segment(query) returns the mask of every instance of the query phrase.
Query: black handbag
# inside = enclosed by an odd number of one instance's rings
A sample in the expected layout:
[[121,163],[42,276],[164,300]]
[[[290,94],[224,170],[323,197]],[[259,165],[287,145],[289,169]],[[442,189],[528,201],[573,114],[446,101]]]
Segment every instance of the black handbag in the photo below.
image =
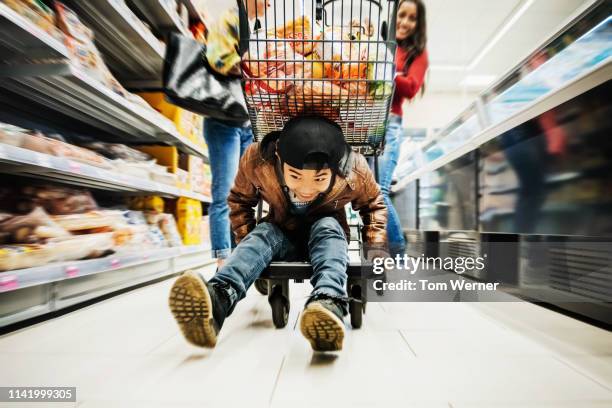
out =
[[[163,70],[163,90],[168,101],[180,107],[199,114],[228,122],[235,122],[238,126],[243,125],[249,118],[240,78],[221,75],[211,68],[206,57],[206,46],[198,41],[176,33],[171,33],[168,39]],[[244,48],[246,44],[241,38],[240,49]],[[246,29],[248,34],[248,26],[244,27],[241,19],[241,30]],[[244,13],[243,7],[239,7],[239,12]]]

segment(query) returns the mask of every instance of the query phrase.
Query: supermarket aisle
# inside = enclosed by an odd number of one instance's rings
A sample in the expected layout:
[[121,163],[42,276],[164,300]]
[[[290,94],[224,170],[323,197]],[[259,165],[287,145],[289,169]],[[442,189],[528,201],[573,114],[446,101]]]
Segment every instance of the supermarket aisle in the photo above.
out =
[[[338,406],[497,407],[608,407],[612,405],[612,334],[528,303],[465,304],[435,303],[369,304],[363,329],[348,332],[344,351],[337,355],[314,355],[294,327],[309,284],[293,284],[292,309],[289,326],[282,330],[274,330],[266,299],[252,290],[224,327],[218,347],[211,351],[191,347],[179,335],[165,304],[171,279],[117,297],[59,318],[0,338],[0,367],[11,367],[0,371],[0,384],[77,386],[78,407],[140,406],[144,407],[219,406]],[[209,267],[204,274],[213,274]]]

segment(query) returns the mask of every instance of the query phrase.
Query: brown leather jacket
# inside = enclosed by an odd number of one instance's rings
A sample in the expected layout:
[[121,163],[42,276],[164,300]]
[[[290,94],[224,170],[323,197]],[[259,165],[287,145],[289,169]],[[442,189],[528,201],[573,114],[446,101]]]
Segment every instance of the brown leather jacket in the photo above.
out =
[[277,161],[275,150],[277,135],[270,134],[259,143],[255,143],[249,146],[240,161],[239,168],[228,198],[232,228],[237,244],[256,226],[255,209],[260,197],[269,204],[269,213],[261,220],[275,223],[289,236],[303,234],[303,227],[311,224],[318,219],[325,216],[332,216],[340,222],[348,239],[350,232],[347,222],[344,208],[347,203],[351,203],[354,210],[359,212],[364,224],[362,231],[364,243],[370,246],[381,247],[386,246],[386,233],[387,211],[379,188],[364,157],[352,151],[345,156],[341,163],[340,172],[336,176],[331,190],[312,204],[305,215],[295,215],[290,212],[290,202],[283,188],[284,182],[276,170]]

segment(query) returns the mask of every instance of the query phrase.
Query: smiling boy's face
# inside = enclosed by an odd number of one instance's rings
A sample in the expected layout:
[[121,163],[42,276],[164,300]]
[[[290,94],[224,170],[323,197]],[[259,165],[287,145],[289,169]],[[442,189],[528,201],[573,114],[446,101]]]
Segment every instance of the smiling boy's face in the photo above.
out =
[[327,191],[330,185],[332,177],[332,171],[328,168],[319,170],[305,169],[298,169],[287,164],[288,163],[283,163],[283,170],[285,182],[288,188],[297,195],[298,200],[303,201],[311,201],[315,199],[319,193],[322,193]]

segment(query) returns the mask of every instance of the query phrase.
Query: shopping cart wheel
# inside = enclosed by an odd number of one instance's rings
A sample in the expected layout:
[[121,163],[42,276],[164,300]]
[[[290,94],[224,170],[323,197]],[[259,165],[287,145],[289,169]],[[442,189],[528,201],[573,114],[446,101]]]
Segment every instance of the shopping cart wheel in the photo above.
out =
[[287,298],[283,292],[283,289],[281,285],[276,285],[272,287],[272,292],[269,296],[268,300],[270,304],[272,311],[273,324],[277,328],[283,328],[287,325],[290,307],[288,297]]
[[261,294],[267,296],[268,294],[268,282],[264,279],[255,279],[257,280],[253,283],[257,291]]
[[354,329],[359,329],[362,325],[362,320],[364,309],[365,304],[362,303],[363,299],[362,294],[362,290],[360,285],[352,285],[349,292],[351,296],[354,300],[349,301],[349,311],[350,315],[351,325]]

